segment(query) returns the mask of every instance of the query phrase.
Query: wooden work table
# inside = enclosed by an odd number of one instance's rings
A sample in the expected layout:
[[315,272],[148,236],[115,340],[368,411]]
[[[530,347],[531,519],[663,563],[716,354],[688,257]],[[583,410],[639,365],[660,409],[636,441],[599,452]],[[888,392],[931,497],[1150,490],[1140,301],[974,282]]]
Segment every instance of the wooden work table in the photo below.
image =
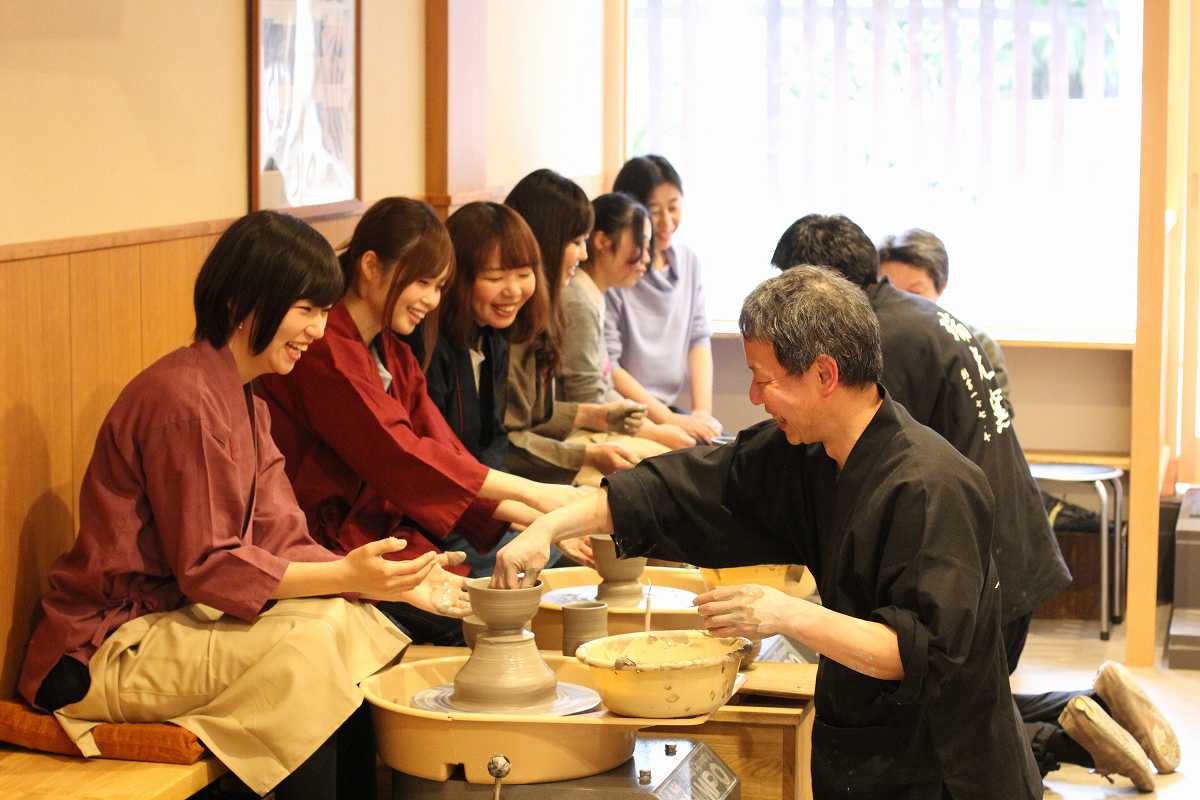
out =
[[[742,800],[812,800],[809,767],[811,752],[811,733],[814,714],[810,700],[815,686],[816,665],[761,662],[746,673],[747,680],[738,696],[712,714],[708,721],[699,726],[675,727],[666,719],[664,725],[639,731],[641,738],[688,738],[705,742],[740,777]],[[404,660],[418,660],[468,654],[468,648],[427,646],[410,646],[403,656]]]

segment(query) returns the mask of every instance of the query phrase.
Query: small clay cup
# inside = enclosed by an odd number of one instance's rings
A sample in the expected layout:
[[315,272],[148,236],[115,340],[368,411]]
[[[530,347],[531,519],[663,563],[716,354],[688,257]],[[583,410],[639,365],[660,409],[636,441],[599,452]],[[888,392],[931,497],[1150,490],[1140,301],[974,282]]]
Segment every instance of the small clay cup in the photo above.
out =
[[594,559],[596,563],[598,572],[605,581],[617,582],[638,581],[645,569],[647,561],[646,557],[618,558],[614,542],[610,536],[590,536]]
[[486,625],[480,618],[472,614],[467,616],[462,619],[462,624],[463,636],[467,647],[474,648],[476,639],[479,634],[486,630]]
[[489,634],[498,634],[519,633],[537,612],[544,586],[540,579],[533,587],[521,589],[498,589],[490,588],[491,577],[482,577],[468,580],[467,585],[472,607],[472,613],[486,625]]
[[641,603],[643,591],[639,580],[645,568],[647,561],[646,557],[618,558],[613,540],[606,536],[590,536],[597,571],[603,580],[597,589],[597,599],[607,602],[613,607],[635,606]]
[[577,648],[584,643],[608,636],[607,622],[608,608],[606,603],[595,601],[579,601],[563,604],[562,609],[563,635],[562,654],[572,658]]

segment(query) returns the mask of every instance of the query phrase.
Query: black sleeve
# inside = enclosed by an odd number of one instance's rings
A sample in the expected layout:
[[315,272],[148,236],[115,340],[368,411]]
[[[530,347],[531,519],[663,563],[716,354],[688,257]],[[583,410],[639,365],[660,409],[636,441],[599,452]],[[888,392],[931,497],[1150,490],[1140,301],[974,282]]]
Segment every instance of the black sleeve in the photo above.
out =
[[892,520],[882,555],[877,593],[880,604],[868,617],[895,630],[905,674],[890,698],[900,704],[929,702],[937,698],[945,681],[956,679],[970,653],[991,561],[985,547],[991,536],[992,504],[990,493],[980,479],[980,486],[959,482],[909,484],[899,488],[892,498]]
[[440,411],[457,436],[462,438],[463,434],[457,423],[458,417],[453,399],[453,364],[444,343],[439,340],[425,374],[426,382],[426,390],[430,398]]
[[718,447],[704,446],[673,452],[642,461],[636,468],[612,474],[605,481],[618,551],[625,556],[643,555],[712,567],[781,563],[805,563],[794,530],[804,520],[795,518],[786,500],[800,495],[795,486],[799,477],[777,463],[772,469],[769,458],[779,445],[770,435],[774,425],[744,431],[735,443]]

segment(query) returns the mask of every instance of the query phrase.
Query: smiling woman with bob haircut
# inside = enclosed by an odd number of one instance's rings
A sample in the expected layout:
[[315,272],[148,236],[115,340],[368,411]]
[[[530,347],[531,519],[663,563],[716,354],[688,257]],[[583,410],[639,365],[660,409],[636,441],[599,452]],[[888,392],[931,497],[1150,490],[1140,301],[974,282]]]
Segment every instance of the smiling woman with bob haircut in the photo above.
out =
[[409,640],[371,604],[330,596],[346,593],[381,600],[403,600],[432,582],[446,584],[436,553],[397,564],[381,557],[405,545],[390,538],[339,557],[311,539],[269,430],[269,414],[248,386],[259,376],[288,374],[324,332],[328,308],[342,292],[342,275],[328,243],[305,223],[281,214],[260,210],[233,223],[210,252],[195,283],[196,341],[157,360],[125,386],[103,423],[81,487],[78,536],[72,549],[53,565],[39,623],[28,648],[18,688],[24,699],[52,711],[84,755],[98,754],[91,730],[99,722],[172,722],[194,733],[218,759],[260,795],[273,790],[278,799],[373,796],[374,763],[370,721],[357,683],[389,663]]

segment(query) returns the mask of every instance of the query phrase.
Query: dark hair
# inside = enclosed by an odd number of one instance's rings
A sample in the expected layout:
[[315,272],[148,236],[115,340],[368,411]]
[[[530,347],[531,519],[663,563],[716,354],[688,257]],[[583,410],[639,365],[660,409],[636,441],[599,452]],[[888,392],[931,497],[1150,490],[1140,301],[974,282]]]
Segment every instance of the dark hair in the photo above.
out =
[[882,371],[882,358],[878,320],[864,293],[852,283],[829,269],[808,265],[799,265],[763,282],[750,293],[743,305],[738,324],[744,339],[771,343],[777,361],[791,374],[799,374],[809,369],[820,354],[828,355],[838,364],[840,381],[849,386],[862,386],[879,382]]
[[[594,238],[596,233],[603,231],[616,246],[625,232],[633,232],[637,246],[639,259],[642,255],[643,230],[649,215],[645,207],[630,195],[623,192],[612,192],[597,197],[592,203],[595,215],[595,222],[588,244],[588,261],[594,252]],[[653,253],[653,232],[650,248]]]
[[507,206],[517,211],[529,226],[540,248],[543,273],[546,277],[549,311],[546,329],[535,336],[533,347],[539,366],[553,375],[558,363],[562,337],[566,324],[561,304],[563,252],[572,239],[589,234],[593,224],[593,210],[585,192],[573,181],[549,169],[539,169],[529,174],[516,184],[504,201]]
[[469,349],[475,345],[478,333],[472,310],[472,296],[475,280],[494,253],[498,254],[501,269],[533,268],[536,278],[536,287],[533,295],[519,311],[513,325],[504,331],[505,338],[513,342],[524,342],[544,331],[549,310],[549,301],[537,241],[525,221],[513,210],[496,202],[470,202],[449,217],[446,223],[453,244],[457,266],[444,306],[442,321],[444,336],[458,348]]
[[[448,268],[447,285],[453,278],[454,252],[447,229],[430,206],[422,201],[401,197],[388,197],[378,201],[367,210],[357,224],[350,240],[343,247],[339,259],[348,291],[358,274],[362,257],[368,252],[374,252],[392,275],[382,314],[383,330],[390,330],[390,321],[400,294],[414,281],[436,277]],[[430,312],[421,324],[424,368],[428,366],[437,339],[439,308]]]
[[333,250],[327,240],[306,223],[289,215],[264,210],[250,213],[234,222],[221,236],[203,263],[194,287],[195,341],[207,340],[214,348],[225,347],[236,326],[254,315],[249,340],[252,353],[259,354],[269,345],[285,315],[296,301],[307,300],[321,307],[333,305],[343,292],[343,279]]
[[772,265],[783,271],[800,264],[818,265],[833,269],[852,282],[865,287],[878,281],[879,259],[873,243],[858,225],[845,216],[811,214],[797,220],[784,232],[777,245],[771,260]]
[[650,197],[659,186],[665,183],[672,185],[683,195],[682,182],[677,172],[667,159],[660,155],[650,154],[629,159],[622,167],[614,180],[613,191],[628,193],[644,205],[648,206]]
[[948,254],[942,241],[932,233],[921,229],[913,228],[899,235],[887,237],[878,251],[880,263],[891,261],[900,262],[924,270],[930,277],[938,294],[943,292],[948,282],[949,273]]

